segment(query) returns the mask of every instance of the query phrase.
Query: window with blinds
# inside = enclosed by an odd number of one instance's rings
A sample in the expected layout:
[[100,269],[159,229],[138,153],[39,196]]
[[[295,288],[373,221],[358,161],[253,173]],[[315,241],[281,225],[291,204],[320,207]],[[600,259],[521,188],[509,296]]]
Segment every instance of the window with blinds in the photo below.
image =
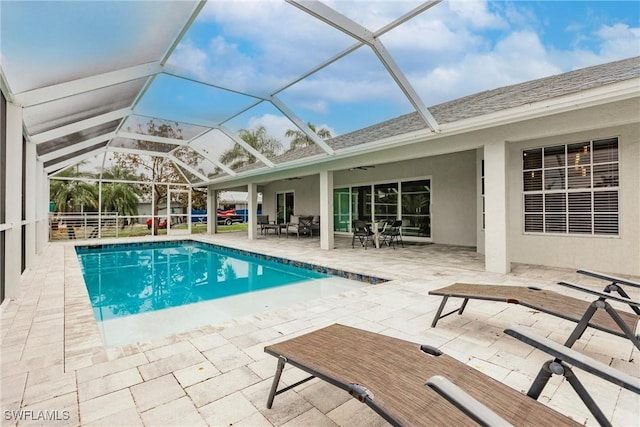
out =
[[523,150],[523,189],[524,231],[534,233],[609,235],[619,235],[619,171],[618,138],[610,138],[579,143]]

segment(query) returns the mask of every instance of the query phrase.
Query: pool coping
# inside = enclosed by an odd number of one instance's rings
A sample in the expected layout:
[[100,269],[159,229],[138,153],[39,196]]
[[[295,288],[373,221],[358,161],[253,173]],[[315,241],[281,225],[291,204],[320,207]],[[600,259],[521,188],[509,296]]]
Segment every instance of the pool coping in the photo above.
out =
[[160,240],[149,242],[141,242],[97,244],[91,245],[84,244],[78,245],[74,245],[74,249],[77,254],[77,248],[88,249],[107,246],[116,248],[137,247],[150,247],[165,244],[198,243],[197,244],[226,250],[232,253],[247,256],[251,256],[263,260],[274,262],[281,264],[300,268],[339,277],[375,285],[393,280],[365,274],[351,272],[345,270],[328,267],[302,261],[291,260],[291,259],[240,249],[214,243],[191,239],[179,239],[177,240]]

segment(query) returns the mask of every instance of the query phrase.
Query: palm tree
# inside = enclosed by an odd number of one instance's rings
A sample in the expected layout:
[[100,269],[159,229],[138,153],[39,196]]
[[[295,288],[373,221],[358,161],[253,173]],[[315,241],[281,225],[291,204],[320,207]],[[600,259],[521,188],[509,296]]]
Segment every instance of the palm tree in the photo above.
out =
[[[315,145],[314,144],[313,140],[306,134],[299,129],[290,129],[285,132],[285,137],[291,138],[291,142],[290,147],[287,151],[288,152],[292,151],[296,149],[311,146]],[[321,138],[325,140],[332,137],[331,133],[328,129],[324,128],[317,130],[315,125],[309,122],[308,121],[307,126]]]
[[[102,212],[116,212],[122,216],[137,216],[138,212],[139,198],[142,194],[142,189],[139,185],[119,182],[114,182],[110,183],[103,183],[102,188]],[[121,165],[115,165],[103,171],[103,179],[124,180],[137,180],[136,174],[131,170]]]
[[[239,131],[240,138],[259,152],[268,158],[277,156],[283,148],[281,142],[274,138],[268,136],[265,126],[260,126],[251,131],[243,129]],[[238,144],[234,144],[232,148],[222,153],[219,159],[221,162],[227,165],[232,169],[237,169],[246,166],[255,162],[256,160],[255,156],[253,155]]]
[[71,178],[69,179],[58,179],[52,178],[50,186],[50,200],[54,202],[56,207],[56,212],[72,212],[86,209],[95,210],[98,206],[97,188],[95,184],[82,180],[82,178],[93,178],[93,174],[78,172],[76,168],[69,168],[56,175],[60,178]]

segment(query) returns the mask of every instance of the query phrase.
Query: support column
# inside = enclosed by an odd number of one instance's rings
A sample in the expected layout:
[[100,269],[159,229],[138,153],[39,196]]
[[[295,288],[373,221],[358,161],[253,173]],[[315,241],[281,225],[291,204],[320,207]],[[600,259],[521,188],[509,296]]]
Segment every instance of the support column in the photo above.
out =
[[12,103],[7,103],[6,140],[6,183],[6,203],[5,208],[7,224],[11,224],[12,228],[5,231],[5,294],[7,298],[15,299],[19,293],[21,275],[22,231],[21,227],[22,207],[22,148],[23,144],[22,125],[23,109]]
[[500,141],[484,145],[485,175],[485,267],[486,271],[500,273],[507,273],[511,271],[509,252],[509,202],[507,172],[508,161],[506,141]]
[[320,195],[320,245],[322,250],[330,250],[334,249],[334,228],[333,205],[333,171],[328,171],[324,170],[320,172]]
[[248,184],[248,240],[255,240],[257,237],[257,216],[258,198],[257,183]]
[[35,144],[28,142],[26,146],[25,179],[25,187],[23,190],[25,201],[25,219],[27,223],[25,226],[25,262],[26,268],[32,267],[36,264],[37,254],[36,244],[37,228],[37,218],[36,213],[38,198],[38,184],[36,178],[36,171],[37,165]]
[[[36,221],[35,225],[36,231],[36,239],[35,250],[37,255],[41,253],[45,243],[48,239],[48,235],[43,233],[47,233],[47,228],[43,228],[43,222],[48,221],[48,192],[45,192],[45,175],[43,167],[43,162],[36,160],[35,177],[35,213]],[[45,199],[47,201],[47,205],[45,208]]]
[[210,185],[207,189],[207,234],[217,234],[217,191],[213,189]]

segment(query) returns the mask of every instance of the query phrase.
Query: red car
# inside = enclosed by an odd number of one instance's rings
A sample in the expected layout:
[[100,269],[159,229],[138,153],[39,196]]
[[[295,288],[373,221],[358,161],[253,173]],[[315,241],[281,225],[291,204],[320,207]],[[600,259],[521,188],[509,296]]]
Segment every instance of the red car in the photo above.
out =
[[[161,221],[158,218],[157,228],[160,229],[166,229],[167,227],[167,220],[165,219]],[[146,223],[147,224],[147,228],[150,230],[152,226],[152,220],[153,219],[149,218]]]

